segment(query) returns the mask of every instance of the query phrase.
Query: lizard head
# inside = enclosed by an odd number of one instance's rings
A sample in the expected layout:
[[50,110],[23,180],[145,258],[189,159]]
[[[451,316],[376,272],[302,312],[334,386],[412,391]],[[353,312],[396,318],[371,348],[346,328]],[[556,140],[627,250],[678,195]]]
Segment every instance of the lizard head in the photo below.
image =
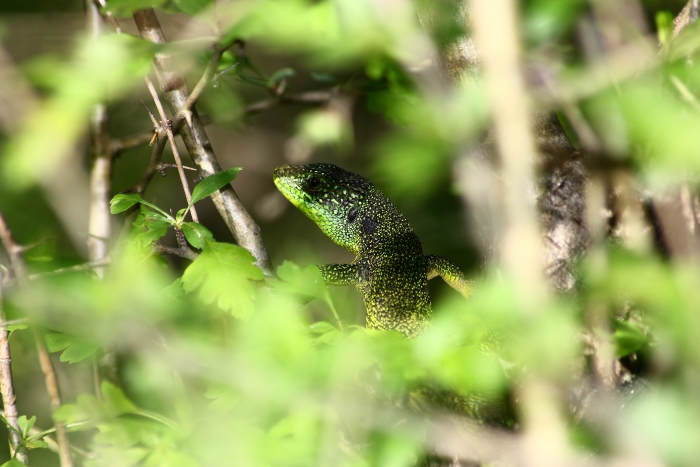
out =
[[273,178],[276,186],[289,201],[319,226],[324,233],[337,244],[356,254],[358,250],[358,238],[361,227],[356,219],[369,193],[375,189],[370,181],[358,175],[331,164],[323,163],[302,165],[285,165],[274,170]]

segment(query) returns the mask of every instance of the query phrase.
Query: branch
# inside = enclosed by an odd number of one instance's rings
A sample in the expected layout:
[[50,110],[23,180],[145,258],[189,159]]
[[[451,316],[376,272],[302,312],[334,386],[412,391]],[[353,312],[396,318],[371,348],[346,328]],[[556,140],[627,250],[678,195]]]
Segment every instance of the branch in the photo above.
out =
[[[177,165],[178,171],[188,205],[190,204],[192,199],[188,181],[187,180],[172,129],[172,121],[167,118],[158,94],[152,82],[148,77],[144,77],[147,86],[157,108],[167,135],[175,161]],[[194,206],[192,206],[190,210],[192,218],[195,222],[199,222],[197,214]]]
[[[52,413],[60,407],[61,403],[61,398],[56,374],[48,352],[42,336],[35,327],[33,330],[42,372],[44,373],[45,381],[51,402]],[[27,270],[22,256],[24,249],[16,243],[10,231],[1,214],[0,215],[0,240],[3,244],[10,257],[15,276],[20,286],[26,285],[28,279]],[[61,423],[54,419],[57,440],[59,448],[59,455],[61,467],[72,467],[73,465],[71,454],[71,449],[65,426]]]
[[175,233],[178,244],[178,248],[173,248],[158,244],[153,244],[153,250],[157,253],[164,254],[171,254],[194,261],[199,255],[188,246],[184,233],[180,229],[175,229]]
[[18,422],[18,413],[16,405],[16,399],[13,382],[9,341],[9,336],[3,304],[2,269],[0,269],[0,391],[6,419],[13,429],[8,430],[9,436],[10,454],[18,460],[28,466],[28,461],[27,450],[20,445],[21,440],[19,434],[21,432]]
[[190,127],[192,126],[192,109],[198,101],[206,88],[214,77],[222,56],[225,51],[232,46],[238,39],[233,38],[222,44],[217,43],[213,45],[213,53],[205,70],[202,76],[178,113],[178,118],[185,119]]
[[[335,87],[329,90],[310,91],[294,94],[284,94],[249,104],[243,110],[244,115],[253,115],[263,111],[272,109],[281,105],[294,104],[298,104],[319,105],[328,102],[339,90]],[[122,152],[126,151],[149,144],[153,136],[153,131],[148,131],[124,137],[120,139],[112,140],[111,145],[111,151],[115,156]],[[185,120],[177,120],[173,122],[173,134],[180,135]],[[199,116],[203,126],[213,123],[212,117],[206,116]]]
[[[237,243],[251,252],[256,259],[256,264],[268,275],[272,274],[268,254],[263,244],[259,227],[241,203],[233,189],[230,185],[211,196],[214,204],[227,225]],[[199,169],[200,173],[204,177],[218,173],[221,169],[201,120],[195,109],[192,109],[192,124],[184,127],[181,132],[182,139],[192,159]],[[169,70],[169,57],[159,53],[155,59],[155,69],[157,78],[173,115],[177,115],[187,101],[189,94],[184,78],[178,73]],[[134,18],[141,36],[154,43],[165,43],[166,39],[153,9],[145,9],[135,13]]]

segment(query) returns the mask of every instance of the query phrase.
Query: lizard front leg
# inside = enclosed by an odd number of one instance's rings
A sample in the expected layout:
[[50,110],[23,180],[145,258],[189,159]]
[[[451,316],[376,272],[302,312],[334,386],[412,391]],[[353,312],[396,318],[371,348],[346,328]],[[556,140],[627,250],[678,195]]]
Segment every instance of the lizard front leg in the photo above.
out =
[[473,289],[473,281],[467,278],[457,266],[446,258],[436,255],[426,255],[426,260],[428,268],[427,279],[429,280],[435,277],[440,276],[449,285],[456,290],[466,298],[470,295]]
[[326,265],[319,265],[319,269],[322,275],[324,282],[329,285],[357,285],[360,281],[358,264],[328,264]]

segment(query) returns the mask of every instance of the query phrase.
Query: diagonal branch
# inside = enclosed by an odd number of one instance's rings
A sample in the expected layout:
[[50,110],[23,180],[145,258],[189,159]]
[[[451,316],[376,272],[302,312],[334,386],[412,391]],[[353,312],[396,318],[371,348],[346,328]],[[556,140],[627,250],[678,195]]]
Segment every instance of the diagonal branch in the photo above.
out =
[[[191,203],[192,196],[179,153],[174,137],[172,126],[172,121],[167,118],[163,107],[157,92],[153,84],[149,78],[145,77],[144,79],[156,105],[168,138],[178,170],[178,171],[188,205]],[[194,206],[192,206],[190,210],[192,218],[195,222],[199,222],[197,214]]]
[[[230,185],[211,196],[217,209],[229,228],[236,242],[251,252],[256,259],[256,263],[267,275],[272,274],[268,254],[263,243],[259,227],[245,208]],[[192,108],[192,124],[184,126],[181,131],[183,141],[192,159],[199,169],[201,175],[205,177],[220,172],[221,168],[197,111]],[[170,56],[158,53],[155,58],[155,70],[158,81],[165,94],[165,98],[173,115],[178,115],[181,109],[185,106],[190,94],[182,75],[170,69]],[[154,43],[165,43],[166,39],[153,9],[144,9],[134,13],[134,18],[141,36]]]

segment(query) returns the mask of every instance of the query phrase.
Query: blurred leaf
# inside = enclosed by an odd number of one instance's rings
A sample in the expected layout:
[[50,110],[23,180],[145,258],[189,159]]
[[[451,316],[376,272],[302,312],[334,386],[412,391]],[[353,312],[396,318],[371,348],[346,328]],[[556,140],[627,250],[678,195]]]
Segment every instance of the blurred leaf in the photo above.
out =
[[10,335],[15,331],[24,330],[24,329],[28,329],[29,326],[26,324],[16,324],[12,325],[8,325],[6,328]]
[[[332,306],[332,300],[327,287],[317,266],[310,265],[303,268],[299,266],[291,261],[285,261],[277,269],[277,275],[281,281],[276,283],[276,287],[281,290],[288,292],[310,296],[318,299]],[[318,326],[324,326],[322,323]]]
[[658,11],[655,18],[657,30],[657,34],[659,42],[664,50],[667,50],[670,45],[670,42],[672,38],[673,30],[673,16],[670,12],[666,11]]
[[151,8],[158,8],[165,4],[168,0],[108,0],[107,5],[109,10],[114,13],[117,17],[130,16],[135,12],[142,9]]
[[173,2],[177,7],[180,10],[187,15],[194,16],[208,6],[213,3],[213,0],[173,0]]
[[104,101],[107,97],[114,98],[126,92],[136,85],[142,83],[142,76],[148,73],[151,66],[152,56],[150,50],[140,46],[146,41],[133,39],[121,34],[101,35],[98,39],[86,38],[80,42],[72,58],[58,68],[45,71],[51,76],[55,77],[56,89],[49,97],[31,110],[19,132],[10,139],[5,148],[6,153],[0,162],[3,184],[12,189],[26,188],[40,179],[50,176],[74,150],[79,138],[87,127],[90,113],[96,103]]
[[310,76],[314,81],[322,83],[337,84],[339,81],[335,76],[329,73],[322,73],[310,72]]
[[637,326],[627,321],[616,320],[614,324],[615,329],[613,336],[615,342],[617,357],[620,358],[631,354],[641,349],[648,344],[648,339]]
[[350,122],[339,111],[328,109],[321,109],[305,112],[299,119],[299,123],[300,133],[310,142],[315,145],[325,145],[334,144],[345,146],[352,144],[353,140],[353,134]]
[[107,381],[103,381],[101,385],[101,390],[105,405],[109,407],[117,414],[136,413],[138,411],[135,405],[126,397],[121,389]]
[[162,237],[167,234],[167,229],[172,225],[170,221],[159,213],[144,209],[142,209],[132,224],[136,242],[143,247],[148,246]]
[[16,459],[11,459],[0,465],[0,467],[27,467],[23,463]]
[[196,248],[201,249],[205,247],[205,243],[207,240],[212,241],[214,240],[211,232],[201,224],[194,222],[186,222],[182,224],[182,230],[189,243]]
[[285,67],[274,72],[267,82],[271,85],[275,85],[286,79],[291,77],[295,75],[296,71],[289,67]]
[[141,203],[144,201],[139,194],[131,193],[133,194],[118,194],[114,196],[110,202],[110,212],[113,214],[117,214],[127,210],[137,203]]
[[49,447],[48,443],[42,440],[36,439],[32,439],[34,440],[30,440],[26,441],[24,445],[30,450],[35,449],[48,449]]
[[264,278],[262,271],[253,264],[256,259],[246,250],[236,245],[206,240],[204,249],[197,259],[190,264],[182,276],[182,284],[185,291],[190,293],[199,288],[198,296],[203,303],[207,304],[215,301],[221,309],[231,312],[236,317],[240,319],[248,319],[252,314],[254,309],[252,300],[255,292],[250,280],[260,281]]
[[234,167],[209,176],[205,178],[197,184],[193,191],[190,206],[199,201],[209,196],[231,182],[232,180],[236,178],[237,174],[243,167]]
[[22,415],[17,418],[17,423],[19,427],[23,438],[27,438],[31,429],[34,425],[36,421],[36,416],[33,416],[27,420],[27,416]]
[[100,349],[100,346],[89,343],[82,339],[62,333],[49,333],[44,336],[49,352],[54,353],[65,349],[60,358],[61,362],[75,363],[83,360],[93,355],[96,351]]

